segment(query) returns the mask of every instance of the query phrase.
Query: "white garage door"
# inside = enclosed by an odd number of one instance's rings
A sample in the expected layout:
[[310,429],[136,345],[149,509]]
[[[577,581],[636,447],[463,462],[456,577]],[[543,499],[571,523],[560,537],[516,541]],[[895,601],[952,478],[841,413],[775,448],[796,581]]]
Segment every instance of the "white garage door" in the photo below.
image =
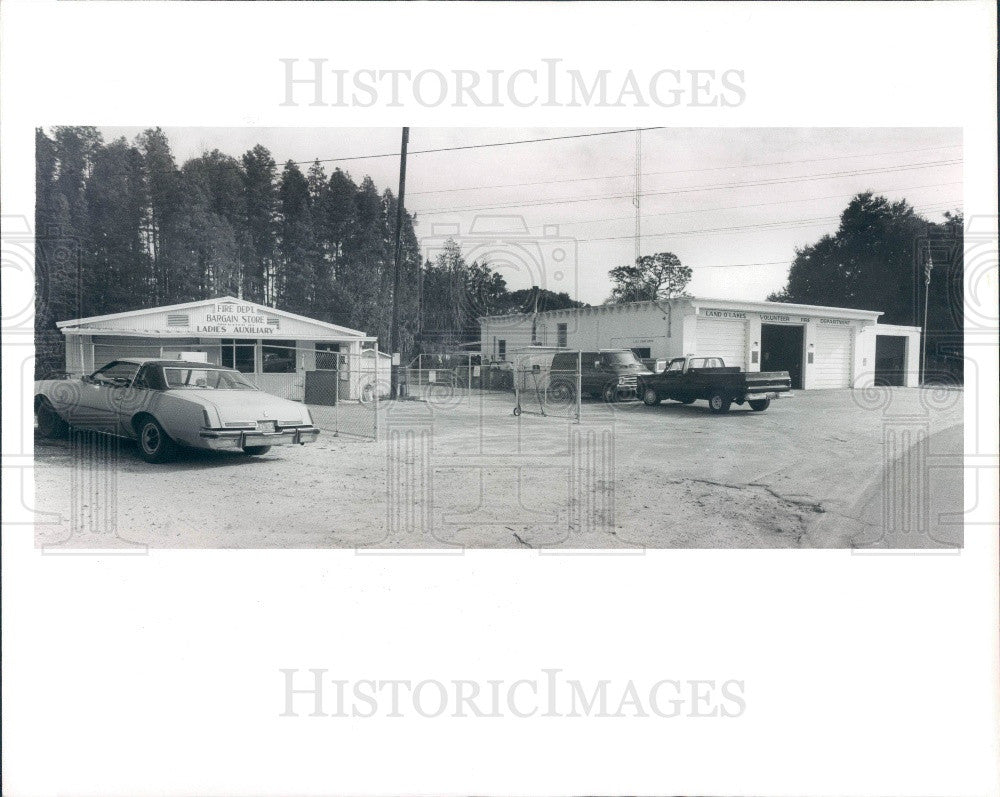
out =
[[697,322],[697,335],[695,354],[699,356],[721,356],[727,366],[735,366],[746,369],[746,320],[740,319],[698,317]]
[[810,387],[817,388],[848,388],[852,386],[852,367],[853,353],[852,349],[853,331],[851,327],[830,326],[818,325],[816,331],[816,349],[813,376]]

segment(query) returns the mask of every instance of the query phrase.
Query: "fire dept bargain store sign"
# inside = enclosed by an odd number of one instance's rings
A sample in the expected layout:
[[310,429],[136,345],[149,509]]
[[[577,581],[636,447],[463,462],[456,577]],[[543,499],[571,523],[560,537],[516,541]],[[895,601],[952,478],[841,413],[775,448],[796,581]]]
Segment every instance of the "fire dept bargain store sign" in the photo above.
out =
[[229,302],[225,303],[217,303],[208,309],[203,319],[196,324],[196,332],[215,335],[269,335],[278,331],[279,323],[277,318],[267,315],[265,310],[254,305]]

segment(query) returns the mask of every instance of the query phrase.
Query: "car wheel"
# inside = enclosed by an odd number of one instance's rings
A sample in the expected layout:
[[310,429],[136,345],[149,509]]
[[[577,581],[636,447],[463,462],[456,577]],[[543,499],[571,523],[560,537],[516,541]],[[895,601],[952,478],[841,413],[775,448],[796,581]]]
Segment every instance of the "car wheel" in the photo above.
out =
[[144,416],[138,424],[138,446],[140,455],[145,461],[153,463],[161,463],[169,460],[176,454],[177,446],[169,437],[158,422],[150,416]]
[[567,382],[561,381],[549,386],[550,402],[561,404],[567,404],[572,402],[575,397],[575,388]]
[[262,445],[260,446],[246,446],[243,450],[245,454],[253,456],[267,454],[271,449],[271,445]]
[[605,402],[609,403],[613,403],[617,400],[618,394],[617,387],[610,385],[605,387],[602,393],[602,396]]
[[66,436],[69,428],[67,423],[60,417],[46,398],[41,398],[36,409],[36,416],[38,424],[38,430],[41,436],[47,438],[61,438]]
[[661,400],[655,390],[647,388],[643,393],[643,402],[648,406],[655,406],[660,404]]
[[752,411],[759,412],[766,410],[770,404],[770,399],[763,399],[761,400],[753,400],[748,402],[750,407]]
[[711,394],[709,398],[709,407],[711,412],[718,414],[722,414],[729,411],[731,404],[731,400],[728,396],[721,392],[716,391]]

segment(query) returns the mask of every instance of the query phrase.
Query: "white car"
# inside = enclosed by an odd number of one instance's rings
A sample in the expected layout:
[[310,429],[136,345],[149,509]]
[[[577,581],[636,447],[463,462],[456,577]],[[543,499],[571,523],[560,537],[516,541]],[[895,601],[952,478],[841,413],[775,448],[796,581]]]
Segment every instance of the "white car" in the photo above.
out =
[[62,436],[72,427],[97,431],[137,441],[140,455],[149,462],[163,462],[175,454],[178,446],[205,449],[237,451],[252,455],[265,454],[273,445],[314,443],[319,434],[305,405],[262,392],[241,373],[232,369],[205,363],[158,359],[124,358],[112,362],[88,376],[72,379],[36,381],[34,405],[39,434],[46,436]]

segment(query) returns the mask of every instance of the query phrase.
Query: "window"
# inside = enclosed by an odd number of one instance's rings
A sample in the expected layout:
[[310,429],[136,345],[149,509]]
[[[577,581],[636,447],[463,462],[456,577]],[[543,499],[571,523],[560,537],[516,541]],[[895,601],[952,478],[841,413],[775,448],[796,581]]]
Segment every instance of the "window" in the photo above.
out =
[[223,366],[231,368],[243,373],[255,373],[255,341],[239,341],[232,339],[221,339],[221,362]]
[[238,372],[214,368],[207,368],[175,367],[169,366],[163,368],[164,377],[168,389],[177,390],[256,390],[256,387]]
[[315,368],[318,370],[337,370],[338,354],[340,350],[340,343],[325,343],[317,342],[315,345]]
[[632,351],[638,358],[643,359],[649,359],[651,356],[651,347],[641,347],[639,348],[633,348]]
[[262,347],[262,373],[296,373],[296,354],[294,341],[287,340],[285,341],[273,341]]
[[121,380],[125,380],[130,383],[140,367],[136,364],[132,363],[115,361],[103,367],[92,375],[96,381],[104,383],[111,383]]
[[568,347],[568,327],[567,323],[559,323],[557,326],[557,347],[564,348]]
[[501,338],[498,342],[498,358],[501,362],[506,360],[506,340]]
[[152,386],[150,378],[152,369],[148,365],[142,367],[138,373],[133,383],[133,387],[139,389],[152,389]]

